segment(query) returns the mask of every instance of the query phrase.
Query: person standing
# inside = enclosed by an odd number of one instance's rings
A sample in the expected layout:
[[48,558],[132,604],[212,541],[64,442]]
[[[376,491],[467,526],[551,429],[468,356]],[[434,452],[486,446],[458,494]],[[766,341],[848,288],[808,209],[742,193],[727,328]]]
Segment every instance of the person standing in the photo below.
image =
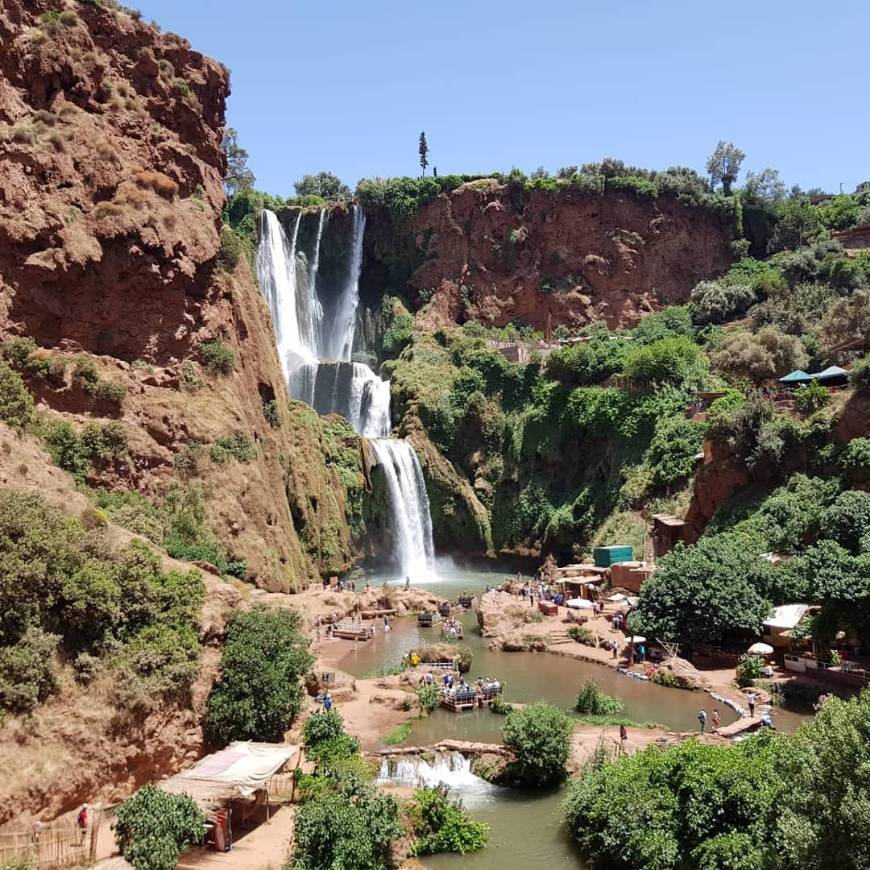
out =
[[89,825],[89,807],[87,803],[84,803],[80,809],[77,818],[77,824],[81,837],[81,842],[85,841]]
[[699,724],[700,733],[704,734],[707,720],[707,716],[706,711],[702,709],[698,713],[697,717]]
[[626,743],[628,738],[627,729],[624,723],[619,725],[620,745],[620,752],[624,752]]
[[754,693],[749,693],[747,696],[747,703],[748,705],[750,718],[754,718],[755,714],[756,699]]
[[323,706],[324,712],[328,712],[332,709],[333,703],[329,691],[325,695],[323,702]]
[[711,718],[712,728],[712,732],[715,733],[717,732],[720,726],[720,716],[717,708],[713,709]]
[[410,577],[406,575],[405,584],[405,589],[406,591],[410,589]]

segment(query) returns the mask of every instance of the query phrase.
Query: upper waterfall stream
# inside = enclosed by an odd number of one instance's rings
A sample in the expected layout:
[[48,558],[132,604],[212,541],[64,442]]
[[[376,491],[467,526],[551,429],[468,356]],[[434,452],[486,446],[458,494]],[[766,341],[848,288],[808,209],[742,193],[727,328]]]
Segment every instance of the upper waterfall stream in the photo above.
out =
[[290,395],[310,405],[321,414],[337,413],[346,418],[357,433],[369,439],[385,476],[396,559],[402,574],[416,581],[433,578],[434,550],[429,504],[420,463],[413,448],[401,439],[390,439],[390,386],[366,364],[352,360],[359,302],[359,280],[362,267],[365,214],[354,204],[346,275],[340,286],[323,287],[320,251],[329,216],[327,209],[320,210],[312,251],[304,252],[298,248],[303,211],[296,214],[290,238],[276,214],[263,209],[256,258],[257,277],[272,314],[278,352]]

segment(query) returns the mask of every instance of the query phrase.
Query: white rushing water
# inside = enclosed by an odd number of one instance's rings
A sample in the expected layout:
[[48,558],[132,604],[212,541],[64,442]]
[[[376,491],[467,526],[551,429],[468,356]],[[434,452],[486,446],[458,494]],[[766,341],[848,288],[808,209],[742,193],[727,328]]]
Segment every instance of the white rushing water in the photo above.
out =
[[399,561],[404,575],[417,582],[433,579],[434,549],[429,501],[419,460],[413,448],[403,439],[371,439],[371,445],[385,474],[390,504],[392,528]]
[[423,474],[416,453],[405,441],[390,438],[390,385],[365,364],[351,361],[359,302],[359,281],[362,267],[365,215],[359,207],[353,206],[350,250],[344,284],[322,299],[318,289],[322,240],[329,216],[325,208],[319,212],[314,247],[309,257],[297,248],[302,211],[297,214],[290,240],[274,212],[263,210],[256,259],[257,277],[272,314],[278,350],[290,395],[310,405],[321,414],[337,413],[345,417],[357,433],[369,439],[386,479],[396,556],[402,575],[417,581],[434,578],[434,552],[431,518]]
[[431,763],[418,756],[394,756],[383,760],[377,780],[378,784],[399,784],[415,786],[430,786],[445,785],[449,787],[453,797],[461,797],[467,806],[486,802],[494,797],[497,788],[474,774],[471,769],[471,760],[460,753],[438,752]]

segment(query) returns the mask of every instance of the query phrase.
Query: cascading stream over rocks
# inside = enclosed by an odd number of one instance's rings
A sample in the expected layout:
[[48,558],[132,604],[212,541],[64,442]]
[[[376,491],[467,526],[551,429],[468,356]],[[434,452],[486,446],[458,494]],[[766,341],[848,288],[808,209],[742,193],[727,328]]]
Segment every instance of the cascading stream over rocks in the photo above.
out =
[[266,209],[262,212],[256,260],[257,277],[272,314],[278,352],[290,395],[312,406],[320,414],[337,413],[346,418],[357,433],[368,439],[385,475],[397,560],[402,576],[417,581],[433,576],[434,549],[430,511],[422,470],[414,449],[402,439],[390,439],[390,385],[364,363],[352,360],[359,302],[359,279],[362,266],[365,214],[354,204],[347,268],[341,287],[318,290],[318,276],[321,271],[321,246],[328,217],[327,209],[320,210],[312,251],[304,252],[298,246],[303,211],[296,213],[290,238],[276,214]]

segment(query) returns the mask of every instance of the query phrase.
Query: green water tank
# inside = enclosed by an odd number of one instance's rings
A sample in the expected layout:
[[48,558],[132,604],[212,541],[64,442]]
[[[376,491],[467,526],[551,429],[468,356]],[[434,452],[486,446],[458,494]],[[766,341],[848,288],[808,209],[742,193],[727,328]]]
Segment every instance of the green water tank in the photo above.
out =
[[609,567],[616,563],[634,560],[633,549],[632,545],[611,545],[613,546],[597,547],[593,549],[593,556],[594,564],[598,567]]

